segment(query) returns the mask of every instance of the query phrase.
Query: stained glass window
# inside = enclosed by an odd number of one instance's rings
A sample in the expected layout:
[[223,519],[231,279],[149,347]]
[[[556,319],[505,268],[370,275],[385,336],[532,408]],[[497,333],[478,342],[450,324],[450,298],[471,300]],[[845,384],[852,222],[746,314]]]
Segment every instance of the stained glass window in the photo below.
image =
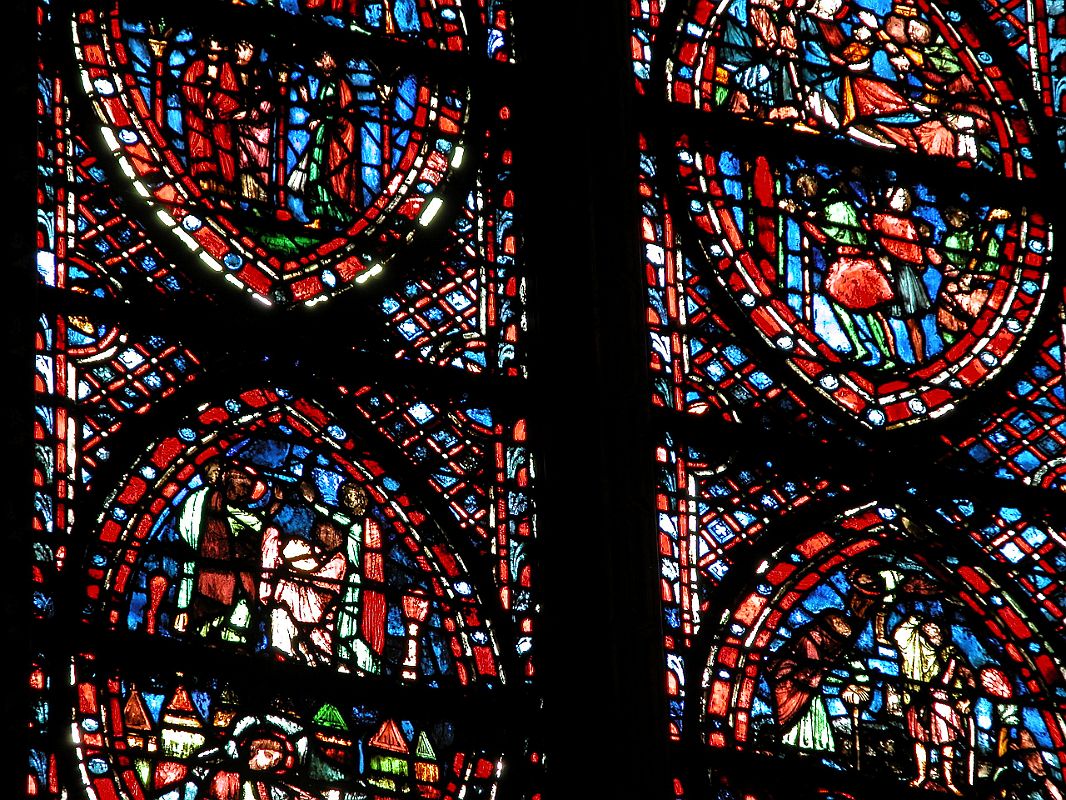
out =
[[1066,790],[1066,599],[1064,295],[1057,268],[1066,121],[1063,5],[1055,0],[658,0],[523,4],[502,0],[37,0],[35,301],[25,324],[33,341],[31,621],[26,621],[24,795],[52,800],[333,800],[571,796],[741,800],[969,797],[1061,800]]
[[178,800],[534,797],[539,791],[536,744],[539,578],[536,567],[535,466],[528,428],[526,268],[507,82],[516,70],[509,2],[223,2],[155,4],[41,1],[36,7],[38,40],[35,444],[30,759],[22,791],[31,797]]
[[1061,175],[1057,80],[1061,9],[1036,3],[808,2],[681,0],[631,3],[631,56],[636,95],[641,225],[654,429],[666,722],[674,796],[727,798],[929,796],[1060,798],[1066,786],[1062,648],[1060,460],[1061,304],[1054,237],[1057,209],[1044,190]]

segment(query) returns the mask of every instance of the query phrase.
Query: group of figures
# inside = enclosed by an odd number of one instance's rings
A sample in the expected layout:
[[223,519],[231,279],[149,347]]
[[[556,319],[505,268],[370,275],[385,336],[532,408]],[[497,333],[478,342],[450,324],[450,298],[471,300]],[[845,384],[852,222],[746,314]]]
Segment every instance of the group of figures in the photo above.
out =
[[[368,116],[355,85],[329,50],[320,51],[309,69],[270,64],[264,51],[246,39],[231,45],[216,37],[207,37],[178,72],[178,99],[181,109],[180,118],[169,116],[179,142],[184,144],[188,172],[204,193],[216,198],[223,207],[239,206],[273,213],[279,219],[295,219],[313,228],[347,228],[371,197],[364,169],[380,176],[382,163],[364,164],[364,119]],[[386,147],[375,145],[378,157]]]
[[418,9],[415,0],[233,0],[237,3],[280,8],[288,13],[295,14],[309,13],[329,16],[343,22],[352,30],[366,33],[373,31],[390,35],[417,32]]
[[1062,800],[1061,775],[1045,758],[1047,730],[1036,709],[1028,706],[1003,665],[1002,656],[966,622],[960,608],[922,573],[894,565],[863,565],[847,568],[844,601],[792,614],[796,626],[789,637],[770,657],[762,690],[775,733],[784,748],[820,755],[857,769],[882,768],[888,762],[915,787],[937,789],[958,795],[979,782],[1009,796]]
[[898,0],[882,14],[851,0],[734,0],[717,19],[714,67],[714,103],[741,115],[788,123],[799,129],[839,133],[864,144],[950,158],[969,164],[993,165],[997,154],[992,141],[992,115],[972,76],[942,34],[912,0]]
[[[213,460],[204,467],[204,482],[182,500],[170,528],[180,543],[173,589],[172,631],[260,649],[264,647],[277,656],[312,665],[331,664],[341,671],[380,673],[384,613],[364,614],[362,555],[365,531],[375,524],[365,516],[368,493],[351,479],[336,487],[336,504],[323,501],[321,488],[311,481],[286,483],[266,476],[240,460]],[[162,586],[157,595],[165,594],[168,587]]]
[[[961,206],[937,207],[919,202],[916,189],[896,183],[875,192],[843,177],[825,177],[814,171],[803,171],[792,178],[792,191],[779,201],[788,231],[803,241],[801,258],[806,262],[798,273],[781,278],[823,338],[858,362],[888,370],[903,363],[920,364],[953,344],[978,319],[1000,272],[1004,230],[1012,214],[1001,208],[982,209],[980,214]],[[817,295],[826,303],[822,310],[812,301]]]

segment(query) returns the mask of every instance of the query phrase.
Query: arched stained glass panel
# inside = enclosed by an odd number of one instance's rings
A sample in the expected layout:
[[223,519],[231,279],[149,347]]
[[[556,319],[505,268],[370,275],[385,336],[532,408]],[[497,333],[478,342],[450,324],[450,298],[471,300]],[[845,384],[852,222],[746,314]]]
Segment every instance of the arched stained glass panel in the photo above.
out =
[[840,407],[872,427],[890,427],[944,413],[971,390],[995,375],[1021,343],[1043,301],[1050,236],[1044,215],[1018,204],[989,205],[967,192],[942,191],[894,172],[852,171],[799,157],[781,160],[729,151],[708,152],[683,140],[678,151],[679,171],[694,222],[702,235],[705,262],[766,342],[782,353],[794,371]]
[[116,7],[109,12],[90,10],[80,13],[73,37],[85,90],[101,124],[101,133],[117,166],[128,174],[148,216],[155,216],[163,237],[173,237],[211,270],[224,274],[263,303],[304,303],[331,295],[334,289],[374,275],[441,207],[445,179],[463,162],[469,99],[465,88],[326,48],[314,54],[284,55],[282,40],[254,41],[238,32],[226,36],[176,21],[145,18]]
[[38,279],[41,295],[36,354],[34,593],[34,722],[27,787],[33,797],[178,800],[532,797],[540,758],[529,738],[539,691],[535,678],[539,605],[534,559],[533,465],[521,395],[526,389],[526,289],[508,82],[514,76],[509,2],[250,2],[155,5],[42,1],[38,7],[42,53],[38,90]]
[[632,57],[640,114],[641,247],[647,294],[648,344],[660,479],[657,499],[667,727],[676,798],[867,798],[889,794],[1061,797],[1063,790],[1060,510],[1055,499],[1019,487],[1057,488],[1061,320],[1054,209],[1043,188],[1061,179],[1053,127],[1057,11],[1029,2],[960,7],[915,3],[693,2],[631,5]]
[[980,566],[927,543],[921,555],[906,544],[908,538],[929,535],[899,507],[871,505],[844,514],[834,525],[781,546],[751,577],[750,590],[741,594],[711,650],[706,672],[703,715],[711,744],[717,746],[754,742],[770,752],[798,755],[876,773],[920,787],[953,790],[981,785],[1028,786],[1037,796],[1054,797],[1061,791],[1064,735],[1062,709],[1052,689],[1060,674],[1056,662],[1009,593]]
[[879,150],[919,154],[1012,177],[1031,177],[1033,126],[1009,81],[1006,64],[997,64],[959,9],[918,2],[868,3],[831,0],[810,3],[740,2],[724,4],[692,3],[675,37],[667,74],[667,93],[677,103],[701,109],[720,109],[742,118],[846,141]]
[[498,647],[474,596],[475,577],[432,525],[426,511],[404,494],[395,478],[361,452],[354,435],[318,407],[303,400],[281,400],[290,393],[252,391],[203,410],[149,449],[112,493],[98,526],[100,539],[88,549],[85,619],[95,626],[210,643],[289,662],[360,674],[389,676],[434,685],[502,682],[495,654]]

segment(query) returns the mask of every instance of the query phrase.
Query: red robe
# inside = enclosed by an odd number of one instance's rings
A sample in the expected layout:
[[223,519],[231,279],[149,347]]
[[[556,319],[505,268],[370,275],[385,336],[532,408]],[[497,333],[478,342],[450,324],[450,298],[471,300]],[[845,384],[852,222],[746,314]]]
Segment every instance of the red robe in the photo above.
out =
[[190,64],[183,75],[182,92],[185,102],[183,118],[188,147],[187,158],[193,178],[225,185],[233,185],[236,173],[237,157],[233,116],[240,108],[240,84],[235,68],[230,62],[217,61],[217,74],[212,78],[208,72],[209,61],[201,57]]

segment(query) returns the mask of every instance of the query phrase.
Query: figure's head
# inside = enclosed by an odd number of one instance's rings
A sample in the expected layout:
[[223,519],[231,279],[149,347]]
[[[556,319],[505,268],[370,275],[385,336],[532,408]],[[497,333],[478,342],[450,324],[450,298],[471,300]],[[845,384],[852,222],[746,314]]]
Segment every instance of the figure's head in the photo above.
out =
[[912,203],[912,199],[910,191],[902,186],[894,186],[889,188],[886,194],[887,201],[890,208],[898,212],[905,212],[909,210]]
[[808,13],[815,17],[825,20],[832,20],[838,18],[844,9],[845,0],[813,0],[808,7]]
[[312,504],[316,502],[317,496],[315,485],[312,481],[302,480],[297,483],[296,488],[297,492],[301,498],[308,503]]
[[344,543],[344,535],[333,523],[325,520],[319,520],[314,523],[312,530],[312,536],[315,544],[327,552],[332,552],[340,549]]
[[221,462],[216,459],[212,459],[204,465],[203,470],[207,485],[216,485],[218,482],[223,469]]
[[853,626],[850,620],[843,615],[835,611],[826,611],[824,619],[831,631],[841,638],[849,638],[853,632]]
[[927,621],[921,625],[920,629],[923,636],[931,645],[938,646],[942,644],[943,640],[942,630],[938,624],[931,621]]
[[205,43],[205,52],[206,58],[210,61],[218,61],[221,57],[225,48],[220,38],[215,36],[209,36]]
[[327,75],[331,74],[337,67],[337,63],[331,52],[327,50],[322,50],[314,59],[315,66],[323,73]]
[[262,736],[249,741],[247,755],[247,765],[249,769],[260,772],[274,770],[285,761],[285,747],[279,739],[272,736]]
[[944,219],[951,228],[960,229],[969,224],[970,220],[970,216],[968,212],[963,209],[955,207],[948,207],[944,213]]
[[808,199],[817,196],[819,189],[819,182],[818,177],[815,173],[805,171],[799,173],[795,179],[795,188],[797,193],[803,198]]
[[856,589],[866,594],[882,594],[886,588],[884,579],[877,570],[863,565],[851,567],[847,574],[847,580]]
[[910,18],[907,23],[907,35],[911,42],[921,45],[925,45],[931,42],[933,38],[933,31],[931,26],[926,21],[914,18]]
[[903,17],[893,13],[886,17],[884,23],[884,31],[888,38],[897,43],[901,43],[905,41],[907,36],[907,24]]
[[360,515],[365,513],[368,503],[368,497],[365,489],[352,481],[347,481],[339,487],[338,493],[338,497],[341,507],[347,511],[355,515]]
[[248,466],[234,464],[226,467],[220,478],[222,492],[227,502],[233,505],[247,505],[262,500],[267,490],[265,482],[261,480],[254,470]]
[[239,40],[235,46],[235,54],[237,63],[243,66],[250,64],[253,60],[255,55],[255,48],[253,44],[247,40]]

